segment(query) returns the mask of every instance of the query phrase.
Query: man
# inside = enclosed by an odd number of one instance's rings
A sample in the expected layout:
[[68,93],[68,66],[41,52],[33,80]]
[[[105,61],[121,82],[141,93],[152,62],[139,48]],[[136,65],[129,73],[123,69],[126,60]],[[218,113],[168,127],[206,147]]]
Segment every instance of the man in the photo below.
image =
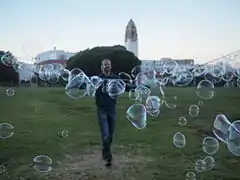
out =
[[[101,86],[97,89],[95,94],[97,109],[97,115],[98,117],[101,134],[102,142],[102,156],[103,158],[106,162],[106,166],[111,166],[112,164],[112,159],[111,146],[113,138],[114,131],[116,118],[116,106],[117,98],[110,97],[106,90],[107,81],[110,79],[120,79],[119,76],[115,75],[111,73],[111,61],[107,59],[104,59],[101,64],[101,69],[102,73],[98,76],[103,79],[103,82]],[[127,88],[129,88],[128,85]]]

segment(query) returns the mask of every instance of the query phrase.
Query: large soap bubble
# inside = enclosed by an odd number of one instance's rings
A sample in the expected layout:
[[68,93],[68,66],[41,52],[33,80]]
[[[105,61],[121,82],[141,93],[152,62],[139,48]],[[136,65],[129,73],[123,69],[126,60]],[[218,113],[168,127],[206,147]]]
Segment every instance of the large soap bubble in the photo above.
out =
[[61,77],[64,81],[68,81],[71,73],[68,69],[62,69],[59,71],[61,75]]
[[61,76],[61,74],[58,70],[54,69],[50,71],[47,71],[46,74],[46,79],[48,82],[53,84],[58,82]]
[[126,85],[124,81],[120,79],[115,79],[117,80],[109,80],[106,87],[106,92],[108,93],[110,97],[115,97],[120,95],[124,93],[125,91]]
[[141,85],[145,86],[149,85],[149,79],[147,75],[143,72],[140,72],[135,78],[135,82],[136,86],[141,86]]
[[151,90],[147,87],[143,85],[139,85],[141,86],[137,86],[135,89],[136,94],[137,98],[139,98],[145,100],[150,96],[151,92]]
[[224,114],[218,114],[215,118],[213,125],[213,133],[216,137],[219,140],[225,143],[226,143],[228,136],[228,131],[231,124],[229,120],[228,120]]
[[65,88],[65,92],[70,98],[75,99],[79,99],[86,96],[87,95],[87,91],[86,86],[88,85],[86,85],[89,79],[88,79],[84,73],[79,73],[81,74],[71,76],[68,83]]
[[132,125],[138,129],[144,129],[146,127],[147,123],[147,112],[145,106],[142,104],[133,104],[133,105],[129,107],[126,113],[127,120],[128,119],[131,123]]
[[2,56],[1,57],[1,63],[5,65],[6,66],[13,66],[16,62],[16,58],[11,54],[13,53],[7,52]]
[[240,156],[240,120],[236,120],[238,121],[234,121],[230,126],[228,130],[228,134],[227,143],[228,150],[236,156]]
[[159,111],[161,103],[160,105],[160,98],[157,96],[149,96],[146,100],[146,108],[148,113],[153,113],[157,111]]
[[209,99],[213,98],[214,94],[214,85],[211,81],[207,80],[202,80],[198,83],[197,88],[196,94],[199,95],[197,96],[203,99]]
[[103,80],[99,77],[97,76],[94,76],[90,77],[90,79],[93,85],[97,87],[98,87],[102,84]]
[[163,69],[165,69],[165,72],[168,74],[172,74],[178,66],[177,62],[171,59],[167,59],[169,60],[164,61]]
[[186,69],[184,68],[178,68],[172,73],[171,78],[173,85],[183,87],[188,85],[193,81],[194,77],[192,73]]
[[130,75],[124,72],[120,72],[119,75],[120,78],[128,85],[132,85],[133,81]]

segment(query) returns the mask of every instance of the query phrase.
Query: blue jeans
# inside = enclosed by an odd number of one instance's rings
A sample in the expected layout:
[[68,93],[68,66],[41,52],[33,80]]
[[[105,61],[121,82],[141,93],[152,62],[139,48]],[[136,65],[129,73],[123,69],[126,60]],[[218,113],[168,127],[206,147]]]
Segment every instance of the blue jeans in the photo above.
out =
[[115,126],[116,116],[116,112],[110,112],[99,109],[98,108],[97,112],[99,123],[101,134],[102,143],[103,149],[103,156],[109,156],[105,158],[112,158],[111,151],[111,145],[112,143]]

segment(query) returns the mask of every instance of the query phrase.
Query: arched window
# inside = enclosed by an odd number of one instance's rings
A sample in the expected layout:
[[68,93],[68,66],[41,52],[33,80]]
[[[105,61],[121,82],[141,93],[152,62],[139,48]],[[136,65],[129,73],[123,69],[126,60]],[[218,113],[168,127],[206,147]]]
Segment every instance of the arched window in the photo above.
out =
[[134,28],[133,30],[132,28],[131,34],[131,38],[134,38],[135,34]]

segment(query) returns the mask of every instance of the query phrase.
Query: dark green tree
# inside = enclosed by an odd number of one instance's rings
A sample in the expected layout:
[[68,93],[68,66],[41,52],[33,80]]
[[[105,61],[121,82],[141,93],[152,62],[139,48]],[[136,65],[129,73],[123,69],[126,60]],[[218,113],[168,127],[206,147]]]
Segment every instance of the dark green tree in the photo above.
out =
[[130,73],[133,68],[137,65],[141,65],[141,61],[138,58],[134,56],[134,54],[126,50],[125,47],[118,45],[115,46],[97,47],[91,49],[87,49],[78,53],[74,56],[70,58],[67,64],[67,69],[79,68],[85,72],[88,76],[98,75],[100,73],[100,69],[101,61],[104,59],[110,59],[112,62],[112,68],[114,73],[124,72],[129,73]]
[[[19,76],[18,72],[15,71],[13,67],[4,65],[0,60],[0,84],[3,86],[5,85],[10,86],[17,85],[19,80]],[[0,51],[0,58],[1,60],[1,58],[5,53],[4,51]]]

